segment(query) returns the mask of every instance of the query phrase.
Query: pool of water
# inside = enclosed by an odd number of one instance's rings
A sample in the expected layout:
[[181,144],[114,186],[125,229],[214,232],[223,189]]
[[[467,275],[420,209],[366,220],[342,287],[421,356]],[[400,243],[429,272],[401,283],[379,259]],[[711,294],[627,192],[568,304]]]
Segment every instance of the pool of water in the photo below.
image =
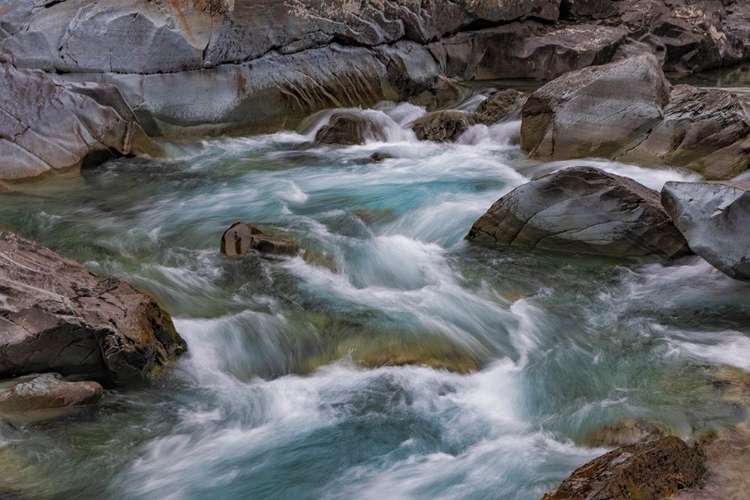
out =
[[[475,248],[463,240],[473,222],[500,196],[537,175],[583,163],[633,178],[657,190],[668,180],[694,180],[694,174],[594,160],[550,163],[528,161],[517,146],[519,121],[472,129],[455,144],[419,143],[406,125],[425,111],[410,105],[385,104],[368,113],[384,125],[389,140],[346,148],[316,147],[312,138],[328,115],[313,116],[298,132],[170,145],[171,160],[118,159],[83,171],[80,177],[36,184],[0,198],[0,223],[84,264],[99,275],[118,275],[157,298],[172,314],[190,352],[151,388],[108,392],[99,408],[60,420],[17,427],[0,425],[0,460],[10,472],[0,483],[35,498],[136,499],[538,499],[577,467],[606,450],[583,447],[586,437],[601,425],[631,416],[662,421],[684,437],[744,419],[741,408],[721,400],[710,380],[719,364],[750,370],[750,287],[724,276],[696,257],[668,266]],[[246,221],[301,243],[305,257],[226,259],[218,253],[222,232],[235,221]],[[375,164],[366,159],[376,151],[395,157]]]

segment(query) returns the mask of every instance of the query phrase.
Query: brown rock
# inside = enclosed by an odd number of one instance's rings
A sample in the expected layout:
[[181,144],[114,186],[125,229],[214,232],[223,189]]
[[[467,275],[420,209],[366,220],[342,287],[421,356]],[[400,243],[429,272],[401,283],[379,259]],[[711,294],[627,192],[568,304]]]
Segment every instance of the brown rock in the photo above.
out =
[[240,257],[245,255],[251,250],[255,250],[262,253],[268,254],[292,256],[297,255],[300,250],[299,245],[291,240],[282,238],[273,237],[248,224],[236,222],[222,235],[221,247],[220,250],[222,254],[232,257]]
[[384,141],[385,136],[375,123],[374,123],[361,114],[342,112],[336,112],[331,116],[329,124],[320,128],[316,134],[315,141],[318,144],[341,145],[356,145],[363,144],[369,139]]
[[468,130],[471,126],[476,124],[474,116],[468,112],[452,110],[444,110],[431,113],[417,120],[412,124],[412,128],[419,140],[424,140],[438,142],[453,142],[462,134]]
[[514,119],[519,119],[521,110],[526,99],[526,95],[514,89],[506,89],[493,94],[480,104],[475,111],[475,118],[477,122],[486,125],[491,125],[505,120]]
[[545,495],[542,500],[563,500],[666,499],[680,491],[700,484],[705,473],[705,457],[699,445],[691,447],[677,437],[669,436],[648,443],[631,445],[620,448],[595,459],[576,470],[552,493]]
[[26,376],[16,380],[0,383],[0,387],[12,384],[7,388],[0,388],[0,414],[15,414],[92,405],[99,401],[103,394],[103,388],[97,382],[69,382],[65,380],[59,374],[50,373],[46,374]]
[[592,447],[619,447],[652,441],[671,434],[670,429],[662,424],[657,423],[641,418],[636,419],[627,419],[617,422],[604,425],[586,439],[585,444]]
[[51,371],[121,384],[144,379],[186,350],[186,344],[176,331],[169,315],[151,298],[116,278],[101,280],[76,263],[61,257],[45,247],[8,232],[0,231],[0,378]]

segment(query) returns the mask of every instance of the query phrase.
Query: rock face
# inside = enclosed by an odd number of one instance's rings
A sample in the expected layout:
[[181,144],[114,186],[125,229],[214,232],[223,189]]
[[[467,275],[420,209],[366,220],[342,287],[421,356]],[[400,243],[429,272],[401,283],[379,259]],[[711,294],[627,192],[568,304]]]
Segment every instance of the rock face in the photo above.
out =
[[685,237],[692,250],[722,272],[733,278],[750,282],[750,231],[747,224],[750,219],[750,193],[745,187],[711,183],[690,183],[668,182],[662,190],[662,203],[677,227]]
[[671,86],[666,80],[655,57],[647,53],[618,62],[569,73],[547,84],[529,97],[522,111],[522,148],[535,158],[560,160],[588,157],[603,157],[625,162],[683,167],[697,171],[709,179],[729,179],[747,169],[750,164],[750,104],[744,99],[724,90],[703,90],[685,85]]
[[680,439],[674,436],[669,436],[655,441],[622,447],[593,460],[575,471],[552,493],[545,495],[542,500],[599,500],[640,498],[657,500],[669,498],[680,491],[699,484],[705,473],[705,457],[699,446],[690,447]]
[[603,66],[593,67],[569,73],[547,84],[532,94],[524,105],[522,114],[521,147],[533,157],[556,160],[595,156],[612,157],[622,150],[635,146],[663,117],[663,109],[669,101],[670,85],[663,73],[657,60],[653,55],[648,54]]
[[506,89],[493,94],[480,104],[475,111],[475,120],[479,123],[486,125],[490,125],[507,120],[520,118],[520,112],[526,100],[526,95],[514,89]]
[[629,179],[588,167],[576,167],[557,172],[522,185],[500,199],[473,226],[466,239],[479,244],[495,248],[514,247],[617,257],[669,259],[690,253],[687,243],[661,206],[658,193]]
[[4,158],[0,173],[0,180],[10,181],[41,176],[50,173],[67,170],[79,166],[85,158],[93,153],[114,151],[124,155],[134,154],[163,155],[163,149],[146,136],[116,87],[106,84],[58,84],[43,72],[18,70],[7,64],[0,64],[0,156]]
[[145,379],[186,350],[186,345],[175,330],[170,317],[153,300],[116,278],[101,281],[79,264],[62,258],[47,248],[7,232],[0,231],[0,352],[0,377],[12,377],[30,373],[53,372],[121,384]]
[[250,250],[255,250],[261,253],[288,256],[293,256],[298,254],[300,250],[299,245],[289,239],[278,238],[267,235],[258,229],[248,224],[236,222],[222,235],[221,245],[220,250],[222,254],[232,257],[240,257],[246,255]]
[[418,139],[439,142],[452,142],[476,123],[475,117],[470,113],[462,111],[449,110],[431,113],[415,121],[411,127]]
[[27,376],[14,381],[11,387],[4,389],[0,389],[0,414],[17,414],[37,411],[78,407],[95,404],[103,395],[103,387],[95,382],[66,382],[59,374],[49,373],[48,374]]

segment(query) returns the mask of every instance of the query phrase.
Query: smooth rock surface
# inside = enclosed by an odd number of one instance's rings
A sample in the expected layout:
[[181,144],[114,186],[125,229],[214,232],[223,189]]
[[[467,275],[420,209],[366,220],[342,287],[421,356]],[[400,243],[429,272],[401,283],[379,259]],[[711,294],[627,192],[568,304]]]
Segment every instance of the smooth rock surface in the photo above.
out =
[[721,271],[733,278],[750,282],[750,193],[745,186],[699,182],[693,183],[667,182],[662,191],[662,203],[677,227],[682,233],[693,251]]
[[[12,381],[12,386],[5,388],[0,388],[0,414],[4,415],[25,413],[48,410],[87,406],[94,404],[100,400],[103,394],[103,389],[101,385],[92,381],[74,382],[66,381],[60,374],[49,373],[40,375],[31,375]],[[8,382],[2,382],[0,386],[5,386]]]
[[591,157],[609,157],[635,146],[641,141],[647,132],[660,123],[663,117],[663,108],[667,105],[671,88],[662,71],[659,63],[653,55],[647,54],[602,66],[588,68],[569,73],[545,85],[531,95],[525,103],[522,113],[521,147],[534,158],[555,160]]
[[78,167],[88,155],[98,152],[160,156],[164,154],[163,149],[146,136],[118,90],[111,85],[90,83],[72,84],[58,84],[43,72],[19,70],[8,64],[0,64],[0,156],[3,160],[0,170],[0,181],[13,181],[37,177]]
[[595,459],[576,470],[552,493],[545,495],[542,500],[601,500],[624,499],[644,499],[657,500],[669,498],[682,490],[699,485],[706,471],[705,464],[705,455],[699,446],[690,447],[678,437],[670,436],[655,441],[622,447]]
[[76,263],[61,257],[45,247],[8,232],[0,231],[0,377],[12,377],[32,373],[54,372],[121,384],[146,379],[186,350],[186,345],[175,330],[170,316],[149,297],[116,278],[101,280]]
[[416,135],[419,140],[423,140],[437,142],[453,142],[473,125],[477,123],[473,114],[464,111],[452,110],[445,110],[432,113],[416,120],[411,126]]
[[661,206],[658,193],[632,180],[589,167],[574,167],[541,177],[517,188],[497,201],[473,226],[467,237],[472,242],[494,248],[514,247],[617,257],[669,259],[690,253],[687,243]]

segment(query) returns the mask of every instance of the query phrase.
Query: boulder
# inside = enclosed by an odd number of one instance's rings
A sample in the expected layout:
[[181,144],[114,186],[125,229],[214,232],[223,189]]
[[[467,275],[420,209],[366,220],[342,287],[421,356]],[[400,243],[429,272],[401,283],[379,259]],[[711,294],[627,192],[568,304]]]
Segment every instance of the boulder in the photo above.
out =
[[552,493],[545,495],[542,500],[599,500],[622,499],[650,499],[655,500],[666,499],[683,490],[699,485],[706,471],[704,454],[699,445],[690,447],[678,437],[669,436],[650,442],[622,447],[595,459],[576,470]]
[[287,239],[274,237],[266,234],[260,230],[248,224],[236,222],[222,235],[220,250],[222,254],[232,257],[240,257],[245,255],[251,250],[255,250],[261,253],[285,256],[294,256],[298,254],[300,250],[299,245],[291,240]]
[[728,179],[746,170],[750,164],[750,102],[730,92],[716,89],[699,89],[686,85],[678,85],[671,92],[669,102],[665,108],[663,120],[645,135],[643,140],[633,148],[616,157],[617,161],[632,162],[646,165],[657,164],[684,167],[698,172],[708,179]]
[[585,445],[593,447],[619,447],[652,441],[671,434],[670,429],[662,424],[657,423],[641,418],[625,419],[621,421],[607,424],[598,429],[590,436],[585,441]]
[[604,256],[655,259],[671,259],[690,253],[687,243],[661,206],[658,193],[630,179],[589,167],[574,167],[544,176],[521,186],[499,199],[473,226],[467,237],[471,242],[494,248],[514,247]]
[[435,112],[428,114],[412,123],[411,127],[419,140],[424,140],[436,142],[452,142],[465,132],[472,126],[476,124],[476,120],[472,114],[464,111],[452,110],[444,110]]
[[316,132],[315,141],[317,144],[340,145],[358,145],[366,143],[368,140],[375,141],[386,141],[386,134],[381,125],[375,121],[370,119],[362,112],[355,113],[349,112],[336,112],[330,116],[329,124],[322,127]]
[[0,154],[4,159],[0,169],[0,181],[15,181],[33,178],[78,167],[90,155],[97,152],[159,156],[164,154],[163,149],[146,136],[116,87],[106,84],[57,84],[47,75],[38,71],[21,71],[8,64],[0,64]]
[[60,374],[51,373],[26,376],[15,380],[0,383],[0,415],[13,415],[45,410],[66,409],[91,405],[99,401],[103,394],[103,387],[97,383],[89,381],[77,382],[68,382]]
[[653,55],[647,54],[602,66],[588,68],[569,73],[545,85],[531,95],[525,103],[522,113],[521,147],[534,158],[557,160],[590,157],[611,157],[638,144],[648,132],[663,120],[663,108],[667,105],[671,88],[662,71],[659,63]]
[[176,331],[169,314],[159,307],[154,300],[117,278],[99,279],[79,264],[61,257],[45,247],[8,232],[0,231],[0,359],[0,377],[12,377],[32,373],[54,372],[86,379],[123,384],[145,380],[186,350],[186,344]]
[[474,115],[477,122],[488,126],[502,121],[520,118],[520,113],[526,98],[525,94],[514,89],[506,89],[493,94],[479,104]]
[[662,202],[667,212],[686,239],[692,251],[700,256],[722,272],[733,278],[750,282],[750,229],[747,224],[750,219],[750,193],[747,186],[700,182],[691,183],[675,182],[667,182],[662,191]]

